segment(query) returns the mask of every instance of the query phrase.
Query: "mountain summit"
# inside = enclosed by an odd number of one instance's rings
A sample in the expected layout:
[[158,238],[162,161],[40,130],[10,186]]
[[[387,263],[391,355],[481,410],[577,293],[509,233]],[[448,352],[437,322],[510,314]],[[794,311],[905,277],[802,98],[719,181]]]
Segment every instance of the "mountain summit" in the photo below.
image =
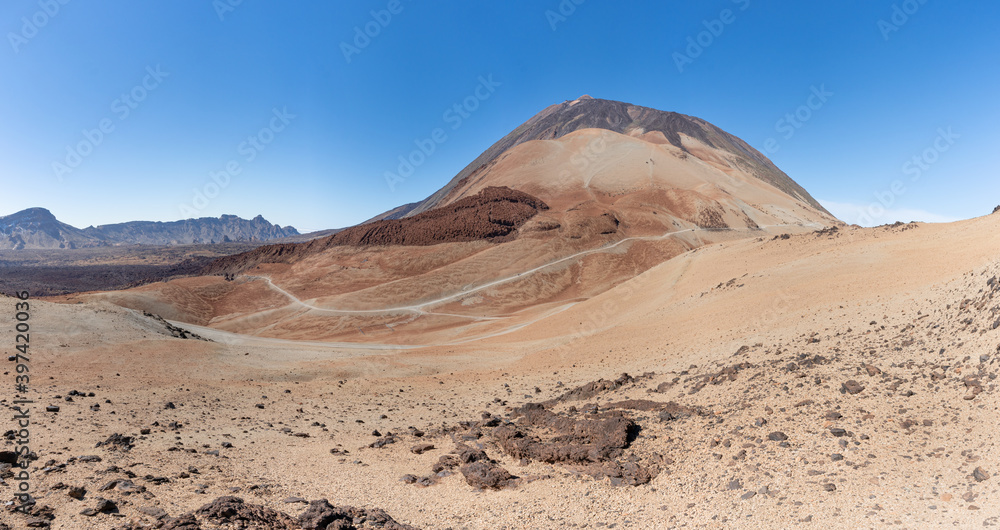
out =
[[[463,182],[475,181],[487,174],[503,155],[528,142],[557,140],[586,129],[610,131],[625,136],[641,139],[654,144],[665,144],[674,147],[678,152],[694,156],[724,172],[737,172],[767,184],[824,215],[833,218],[809,193],[776,166],[764,155],[739,138],[702,119],[673,112],[668,112],[617,101],[598,99],[585,95],[577,99],[553,105],[543,110],[498,141],[474,160],[441,189],[423,201],[392,212],[392,217],[411,216],[455,199],[454,191],[462,187]],[[582,163],[601,157],[599,142],[572,160],[569,170],[581,169]]]
[[0,216],[0,249],[51,248],[72,248],[92,246],[97,246],[101,244],[97,239],[81,230],[61,222],[48,210],[44,208],[37,207],[26,209],[7,216]]

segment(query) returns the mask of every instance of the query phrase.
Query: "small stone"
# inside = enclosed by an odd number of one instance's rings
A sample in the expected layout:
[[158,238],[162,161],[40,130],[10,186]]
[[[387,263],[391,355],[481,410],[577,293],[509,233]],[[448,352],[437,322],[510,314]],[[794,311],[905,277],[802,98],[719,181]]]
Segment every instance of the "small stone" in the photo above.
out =
[[166,511],[158,507],[142,507],[138,508],[139,512],[154,518],[157,519],[163,519],[168,515]]
[[830,432],[833,436],[837,437],[841,437],[846,436],[847,432],[845,429],[839,428],[830,428]]
[[833,461],[842,461],[844,458],[842,454],[836,453],[831,455],[832,462]]
[[51,405],[46,407],[46,412],[50,412],[54,413],[60,411],[60,407],[58,406]]
[[830,492],[836,491],[837,489],[836,485],[832,483],[825,483],[823,486],[825,491]]
[[99,498],[95,507],[96,511],[100,513],[111,513],[117,511],[118,508],[116,503],[112,501],[107,499]]
[[743,500],[748,500],[756,496],[758,492],[754,491],[749,491],[745,493],[741,496],[742,501]]
[[768,439],[772,441],[784,441],[788,439],[788,436],[784,433],[780,431],[776,431],[769,434]]
[[79,500],[83,499],[87,491],[82,487],[78,487],[74,486],[69,488],[67,495],[72,498]]
[[854,380],[848,380],[842,384],[841,393],[848,393],[852,395],[857,394],[861,392],[866,388]]
[[411,446],[410,451],[415,454],[422,454],[425,452],[435,449],[435,446],[432,444],[420,444]]
[[981,467],[977,467],[973,472],[973,478],[978,482],[982,482],[989,479],[991,475]]

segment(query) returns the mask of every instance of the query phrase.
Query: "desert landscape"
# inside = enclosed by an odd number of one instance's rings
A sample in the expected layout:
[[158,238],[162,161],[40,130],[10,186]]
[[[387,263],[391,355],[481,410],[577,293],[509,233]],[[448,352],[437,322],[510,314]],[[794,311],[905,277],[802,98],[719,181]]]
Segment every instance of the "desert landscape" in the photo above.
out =
[[[947,224],[904,223],[864,229],[839,222],[757,151],[699,119],[584,97],[547,109],[528,124],[550,124],[488,158],[429,206],[308,241],[266,245],[215,259],[195,272],[122,290],[2,299],[6,312],[30,312],[30,364],[7,349],[9,378],[20,363],[30,365],[31,385],[1,402],[14,415],[29,403],[31,440],[6,432],[3,485],[15,494],[19,459],[14,444],[29,445],[33,499],[27,511],[8,501],[3,513],[6,528],[611,528],[832,526],[920,528],[945,522],[964,528],[998,524],[994,434],[1000,349],[1000,215]],[[637,118],[616,132],[607,116],[619,111]],[[580,109],[593,119],[570,131]]]
[[1000,528],[1000,200],[996,50],[1000,4],[902,0],[834,2],[422,2],[383,0],[340,2],[88,2],[17,0],[0,4],[7,48],[0,51],[0,352],[0,530],[420,530]]

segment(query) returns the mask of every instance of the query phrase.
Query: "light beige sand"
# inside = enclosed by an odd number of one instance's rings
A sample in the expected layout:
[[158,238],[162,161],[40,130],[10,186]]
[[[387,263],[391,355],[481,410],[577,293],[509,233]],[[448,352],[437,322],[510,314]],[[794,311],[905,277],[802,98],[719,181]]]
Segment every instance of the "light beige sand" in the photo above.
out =
[[[757,238],[729,241],[692,250],[619,285],[507,334],[460,344],[407,349],[383,349],[248,339],[211,343],[169,337],[141,314],[93,300],[80,305],[35,302],[32,307],[32,399],[62,407],[58,413],[33,412],[32,447],[41,457],[32,467],[36,497],[56,511],[55,529],[111,528],[129,521],[153,523],[137,509],[157,505],[174,517],[238,488],[237,496],[296,515],[305,505],[283,503],[289,496],[381,508],[400,521],[426,528],[541,528],[794,527],[874,528],[979,527],[999,522],[997,477],[976,481],[974,469],[998,473],[996,374],[1000,365],[1000,294],[989,280],[1000,272],[1000,215],[951,224],[843,230],[833,235],[801,234],[787,239]],[[435,435],[437,428],[557,396],[573,386],[623,373],[655,372],[650,378],[575,405],[647,398],[701,408],[706,414],[662,422],[655,413],[632,412],[642,431],[631,448],[641,457],[659,453],[671,461],[649,485],[618,488],[560,466],[534,462],[524,467],[488,443],[485,449],[515,476],[552,476],[503,491],[475,491],[458,473],[426,488],[402,483],[403,474],[428,475],[432,464],[455,445],[449,436]],[[131,471],[146,493],[96,492],[98,486]],[[117,501],[122,517],[78,515],[99,496]],[[115,432],[138,438],[127,454],[93,447]],[[369,448],[373,430],[401,435],[401,442],[378,449]],[[87,487],[84,501],[72,500],[57,484]],[[100,455],[102,463],[62,463],[81,455]],[[418,441],[437,447],[421,456],[408,451]],[[96,397],[61,400],[70,390],[96,393]],[[840,392],[849,379],[865,387],[857,394]],[[8,327],[0,336],[8,356],[14,339]],[[778,430],[788,436],[786,448],[767,437]],[[975,377],[983,391],[975,395],[965,377]],[[407,434],[409,425],[428,432],[422,439]],[[2,299],[2,312],[13,315],[13,300]],[[154,484],[145,475],[169,477],[170,483]],[[23,521],[3,511],[13,527]],[[737,366],[733,377],[719,372]]]

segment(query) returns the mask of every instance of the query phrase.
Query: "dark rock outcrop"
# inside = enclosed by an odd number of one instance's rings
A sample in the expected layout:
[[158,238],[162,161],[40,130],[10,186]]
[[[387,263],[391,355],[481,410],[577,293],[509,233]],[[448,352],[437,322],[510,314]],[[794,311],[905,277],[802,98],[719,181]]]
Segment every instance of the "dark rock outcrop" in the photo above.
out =
[[377,246],[400,245],[425,246],[443,243],[483,240],[502,242],[516,236],[517,229],[540,211],[549,209],[544,202],[528,194],[504,187],[487,187],[475,196],[465,198],[443,207],[404,219],[385,219],[345,229],[331,236],[306,243],[269,245],[244,253],[220,258],[202,270],[202,274],[229,274],[241,272],[263,263],[290,263],[336,246]]
[[303,530],[323,530],[327,529],[344,530],[380,529],[387,530],[416,530],[415,527],[399,523],[381,509],[364,509],[347,506],[332,506],[327,499],[311,501],[307,510],[298,516],[298,522]]

